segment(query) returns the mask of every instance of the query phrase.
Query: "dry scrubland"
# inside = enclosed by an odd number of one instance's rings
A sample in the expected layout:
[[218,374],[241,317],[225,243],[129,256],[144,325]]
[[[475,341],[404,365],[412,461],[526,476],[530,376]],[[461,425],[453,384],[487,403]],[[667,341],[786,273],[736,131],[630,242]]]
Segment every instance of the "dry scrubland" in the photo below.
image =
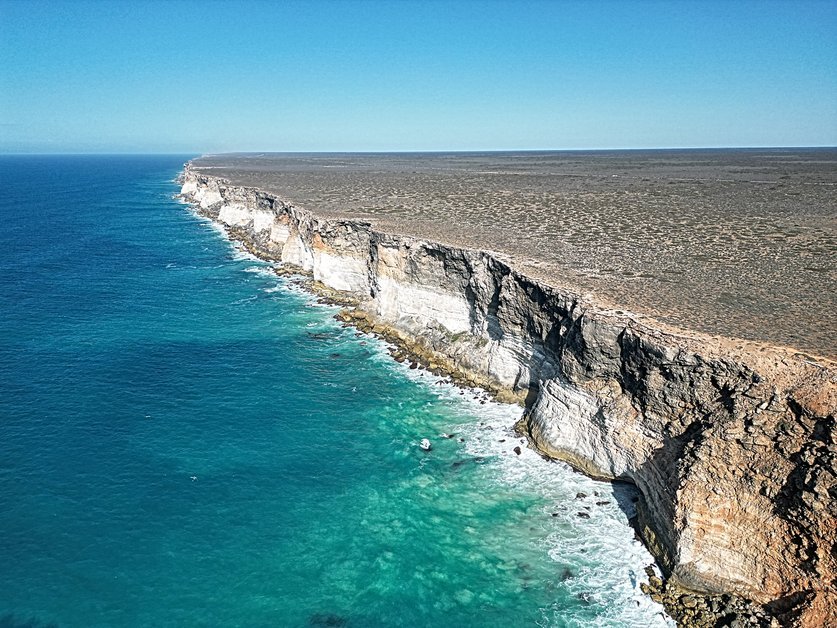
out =
[[195,168],[237,184],[261,188],[318,214],[368,219],[382,229],[499,253],[525,272],[553,284],[592,294],[606,305],[652,316],[665,323],[711,334],[788,346],[816,355],[837,358],[837,149],[800,150],[650,151],[452,154],[251,154],[206,156],[194,162]]

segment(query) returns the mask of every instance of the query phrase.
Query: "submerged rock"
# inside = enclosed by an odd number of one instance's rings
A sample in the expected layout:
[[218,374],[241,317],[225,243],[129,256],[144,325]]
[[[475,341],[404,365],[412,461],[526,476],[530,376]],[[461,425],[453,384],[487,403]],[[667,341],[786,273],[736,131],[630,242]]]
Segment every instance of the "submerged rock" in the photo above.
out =
[[309,621],[309,626],[328,628],[339,628],[348,625],[348,619],[340,615],[329,613],[317,613],[310,616]]

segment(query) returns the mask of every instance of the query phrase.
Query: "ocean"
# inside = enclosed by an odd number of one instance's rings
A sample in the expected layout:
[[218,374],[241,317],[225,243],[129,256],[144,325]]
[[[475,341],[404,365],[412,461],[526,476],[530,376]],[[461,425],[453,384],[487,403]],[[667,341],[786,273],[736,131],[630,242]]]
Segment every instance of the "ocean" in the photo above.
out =
[[[651,558],[628,525],[633,495],[630,487],[595,482],[526,448],[511,429],[521,409],[491,402],[481,392],[460,390],[425,372],[392,361],[382,343],[334,321],[335,312],[230,243],[219,229],[177,200],[174,179],[188,156],[0,156],[0,331],[0,627],[47,626],[670,626],[658,607],[638,589]],[[429,453],[417,446],[423,437],[434,443]]]

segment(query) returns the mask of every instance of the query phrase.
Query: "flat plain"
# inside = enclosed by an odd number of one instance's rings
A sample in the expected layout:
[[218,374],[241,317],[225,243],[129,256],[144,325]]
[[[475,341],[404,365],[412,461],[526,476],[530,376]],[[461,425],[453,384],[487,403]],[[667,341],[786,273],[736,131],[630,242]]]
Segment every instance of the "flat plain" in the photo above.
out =
[[239,185],[256,187],[322,216],[368,220],[381,230],[496,252],[518,269],[549,284],[579,292],[605,306],[646,316],[679,329],[785,347],[833,359],[837,356],[837,149],[758,149],[484,153],[248,154],[207,155],[192,162],[197,169]]

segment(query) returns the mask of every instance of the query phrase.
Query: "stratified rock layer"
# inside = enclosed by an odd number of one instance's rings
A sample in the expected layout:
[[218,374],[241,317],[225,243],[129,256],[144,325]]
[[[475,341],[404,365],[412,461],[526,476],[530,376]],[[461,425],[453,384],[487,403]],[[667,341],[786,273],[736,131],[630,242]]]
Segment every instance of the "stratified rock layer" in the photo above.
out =
[[694,334],[664,332],[621,311],[608,310],[563,289],[529,278],[490,254],[378,231],[362,221],[323,219],[258,189],[237,186],[186,167],[181,193],[260,255],[311,272],[316,280],[333,289],[352,293],[370,316],[419,342],[480,385],[526,405],[526,431],[535,447],[595,477],[630,480],[641,490],[639,526],[645,541],[678,587],[700,593],[734,593],[766,605],[787,621],[810,626],[837,624],[837,455],[835,417],[837,405],[837,369],[831,361],[816,361],[766,346],[726,352],[726,344]]

